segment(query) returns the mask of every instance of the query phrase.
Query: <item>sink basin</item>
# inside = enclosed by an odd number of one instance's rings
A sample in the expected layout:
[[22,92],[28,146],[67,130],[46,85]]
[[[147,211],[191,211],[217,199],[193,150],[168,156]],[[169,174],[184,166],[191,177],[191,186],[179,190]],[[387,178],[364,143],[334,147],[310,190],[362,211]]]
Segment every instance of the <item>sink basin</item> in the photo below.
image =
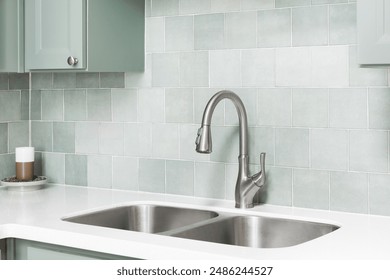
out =
[[68,217],[63,219],[65,221],[83,224],[106,227],[125,230],[149,233],[157,233],[166,231],[196,223],[219,216],[216,212],[210,211],[186,208],[171,207],[155,205],[143,204],[141,205],[137,205],[117,207],[72,217]]
[[339,227],[334,225],[295,220],[276,218],[249,216],[238,216],[221,219],[221,220],[183,231],[173,236],[184,238],[218,243],[258,248],[276,248],[294,246],[309,241],[337,230]]

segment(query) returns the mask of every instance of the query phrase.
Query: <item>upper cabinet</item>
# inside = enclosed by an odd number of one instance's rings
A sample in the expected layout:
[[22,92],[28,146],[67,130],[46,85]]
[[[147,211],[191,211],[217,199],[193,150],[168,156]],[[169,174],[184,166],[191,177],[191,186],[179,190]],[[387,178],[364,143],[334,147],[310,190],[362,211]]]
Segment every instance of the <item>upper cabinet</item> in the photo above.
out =
[[358,62],[361,64],[379,65],[390,64],[390,0],[357,0],[357,14],[358,36]]
[[[144,70],[144,24],[145,0],[24,0],[20,0],[20,4],[24,10],[23,24],[18,25],[24,27],[23,45],[24,49],[24,60],[18,68],[27,71],[80,71],[103,72],[119,72],[140,71]],[[0,9],[2,4],[16,0],[0,0]],[[7,71],[6,67],[2,68],[2,60],[0,60],[0,67],[1,71]],[[8,72],[14,72],[8,66]]]
[[23,6],[23,0],[0,0],[0,68],[0,72],[24,72],[24,34],[23,15],[24,11]]

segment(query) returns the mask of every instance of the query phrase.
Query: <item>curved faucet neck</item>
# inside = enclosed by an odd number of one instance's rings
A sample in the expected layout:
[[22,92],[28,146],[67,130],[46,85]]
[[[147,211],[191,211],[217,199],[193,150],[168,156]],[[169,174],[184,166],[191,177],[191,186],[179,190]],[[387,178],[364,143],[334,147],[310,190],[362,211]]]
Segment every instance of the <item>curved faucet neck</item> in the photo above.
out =
[[233,91],[223,90],[218,92],[211,98],[206,106],[203,116],[202,122],[202,126],[210,126],[213,113],[217,105],[221,100],[226,99],[231,100],[235,107],[238,115],[239,121],[239,142],[240,140],[239,149],[239,156],[248,156],[248,127],[247,116],[246,111],[244,105],[239,97]]

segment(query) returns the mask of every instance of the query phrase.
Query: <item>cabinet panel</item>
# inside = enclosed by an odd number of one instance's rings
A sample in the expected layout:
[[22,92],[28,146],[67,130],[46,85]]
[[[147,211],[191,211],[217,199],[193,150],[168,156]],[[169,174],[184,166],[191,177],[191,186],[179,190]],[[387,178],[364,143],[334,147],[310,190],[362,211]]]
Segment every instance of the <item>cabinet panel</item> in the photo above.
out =
[[23,0],[0,0],[0,39],[1,37],[0,46],[0,72],[24,72],[24,20],[23,16],[24,10]]
[[358,0],[357,7],[358,35],[358,40],[359,44],[358,49],[358,62],[361,64],[390,64],[390,0]]
[[96,259],[105,260],[111,260],[134,259],[134,258],[120,256],[103,253],[75,248],[39,242],[21,239],[8,239],[7,241],[8,243],[7,258],[17,260],[98,260]]
[[[66,69],[73,68],[80,69],[85,68],[85,56],[86,2],[85,0],[30,0],[25,2],[25,21],[26,69],[30,70],[39,69]],[[69,65],[67,59],[71,56],[78,59],[78,63],[74,65]]]

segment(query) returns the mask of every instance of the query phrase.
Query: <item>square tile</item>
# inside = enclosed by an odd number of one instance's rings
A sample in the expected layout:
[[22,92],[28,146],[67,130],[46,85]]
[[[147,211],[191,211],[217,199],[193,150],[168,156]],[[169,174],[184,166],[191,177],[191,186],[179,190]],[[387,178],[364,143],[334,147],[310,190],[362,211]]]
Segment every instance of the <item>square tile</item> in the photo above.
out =
[[112,119],[111,106],[111,91],[108,89],[87,89],[87,121],[109,121]]
[[[311,7],[294,8],[292,11],[292,46],[313,46],[326,45],[328,42],[328,6],[313,6]],[[277,1],[277,7],[281,7],[278,3],[282,1]],[[310,6],[310,0],[309,1]]]
[[260,196],[260,202],[269,204],[287,206],[292,206],[292,169],[288,168],[272,167],[268,167],[266,170],[266,183],[264,189],[261,190],[259,194]]
[[64,120],[67,121],[85,121],[87,118],[87,97],[86,90],[82,89],[78,89],[80,90],[65,90],[64,93]]
[[309,129],[300,129],[278,128],[275,135],[275,164],[279,166],[298,167],[309,167]]
[[279,89],[271,88],[269,89],[259,89],[258,94],[258,116],[257,125],[276,126],[292,126],[292,94],[290,89]]
[[166,89],[165,94],[165,116],[166,122],[173,123],[193,123],[193,109],[194,105],[193,96],[193,90],[190,88],[174,88],[170,89]]
[[180,85],[179,59],[179,53],[157,53],[152,55],[152,87],[176,87]]
[[53,152],[68,153],[74,153],[75,151],[75,123],[71,122],[54,122],[53,125]]
[[349,157],[348,150],[349,146],[348,141],[348,132],[345,130],[323,129],[312,129],[311,132],[311,142],[310,146],[311,156],[311,167],[316,169],[339,170],[347,170]]
[[369,174],[369,213],[375,215],[383,215],[390,216],[390,208],[388,203],[390,196],[390,176],[387,174]]
[[274,9],[272,10],[259,11],[257,14],[257,47],[280,47],[291,46],[291,9]]
[[33,121],[31,124],[31,136],[32,146],[36,148],[34,149],[37,151],[44,151],[49,152],[53,151],[52,138],[53,140],[53,126],[52,122],[47,122]]
[[167,17],[165,20],[165,45],[166,51],[189,51],[194,50],[194,16],[181,16],[179,17]]
[[156,158],[164,158],[175,159],[179,158],[180,152],[179,147],[179,132],[177,124],[152,124],[152,156]]
[[225,198],[225,168],[224,164],[220,163],[215,163],[195,162],[195,179],[194,192],[195,196],[201,197],[222,199]]
[[93,155],[89,155],[87,161],[87,170],[88,186],[93,187],[111,189],[112,187],[112,156]]
[[367,128],[368,124],[367,115],[367,90],[358,88],[348,88],[344,89],[329,89],[329,122],[330,127],[339,128]]
[[99,152],[99,124],[95,122],[75,122],[75,152],[78,153],[95,154]]
[[224,45],[224,14],[210,14],[206,15],[198,15],[194,17],[194,44],[195,50],[221,49]]
[[197,87],[209,87],[209,56],[208,52],[202,51],[196,52],[186,52],[180,53],[180,86]]
[[165,193],[165,160],[153,159],[144,159],[140,158],[139,161],[139,191],[150,192]]
[[51,183],[60,184],[64,184],[65,182],[65,156],[64,154],[54,153],[42,153],[42,175],[47,176],[48,178],[48,182]]
[[65,184],[69,185],[86,186],[87,186],[87,156],[85,155],[66,154],[65,157]]
[[361,173],[331,172],[331,177],[330,202],[330,210],[335,211],[339,211],[359,213],[368,214],[368,178],[367,174]]
[[137,90],[133,89],[112,89],[111,98],[113,117],[113,121],[118,122],[137,122],[137,112],[138,94]]
[[156,88],[145,88],[147,89],[140,88],[138,95],[138,121],[143,122],[164,122],[164,116],[165,114],[164,109],[165,97],[164,93],[164,89]]
[[113,157],[113,189],[134,190],[138,190],[138,158],[122,157]]
[[293,119],[293,126],[302,127],[328,127],[328,89],[293,89],[292,93]]
[[99,126],[99,154],[118,155],[124,155],[124,129],[123,124],[119,123],[101,123]]
[[229,49],[244,48],[252,48],[256,47],[256,36],[257,26],[256,22],[257,20],[257,16],[256,12],[249,11],[251,12],[243,12],[225,13],[225,33],[224,37],[225,43],[225,48]]
[[241,54],[242,85],[245,87],[271,87],[275,85],[275,51],[272,49],[257,49],[255,50],[243,50]]
[[60,121],[64,119],[64,114],[63,110],[64,106],[64,92],[61,90],[43,90],[45,91],[41,91],[42,113],[42,120],[55,120]]
[[242,85],[241,70],[241,52],[238,50],[225,50],[221,51],[210,51],[210,87],[239,87]]
[[124,124],[124,154],[129,156],[150,157],[152,154],[152,124],[148,123],[143,123],[139,124],[135,123]]
[[357,13],[356,8],[356,4],[346,4],[342,5],[329,5],[329,44],[355,44],[357,40],[357,22],[356,15]]
[[376,129],[390,129],[390,90],[387,88],[370,88],[369,91],[368,98],[369,124],[369,128]]
[[172,161],[168,160],[166,163],[166,192],[173,194],[182,195],[193,196],[194,192],[194,162],[186,161]]
[[308,170],[300,169],[294,170],[293,183],[293,188],[294,206],[300,207],[329,210],[330,177],[329,172],[325,171]]
[[388,172],[388,131],[362,130],[351,130],[350,133],[350,170],[356,171],[371,172]]

